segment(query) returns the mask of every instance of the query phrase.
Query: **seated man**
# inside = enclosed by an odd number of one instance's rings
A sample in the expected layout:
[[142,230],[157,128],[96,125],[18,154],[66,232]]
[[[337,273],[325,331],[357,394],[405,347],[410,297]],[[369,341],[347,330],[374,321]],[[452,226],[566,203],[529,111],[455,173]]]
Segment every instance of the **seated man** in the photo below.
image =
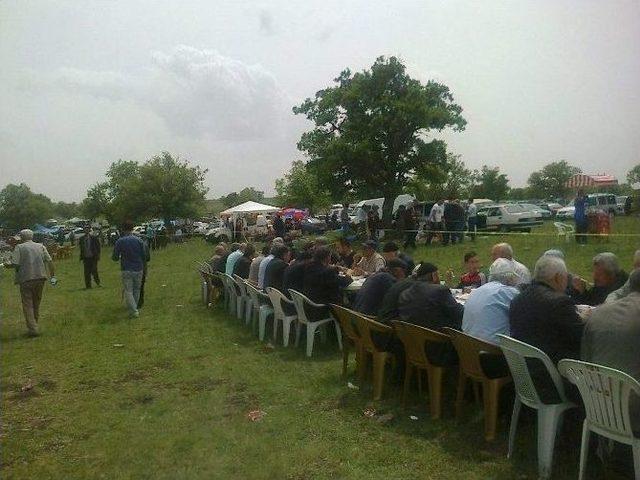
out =
[[403,252],[400,252],[398,247],[395,242],[387,242],[383,248],[382,256],[387,263],[394,259],[398,259],[402,261],[406,266],[406,276],[410,275],[415,267],[415,263],[412,258]]
[[512,300],[519,294],[519,290],[515,287],[518,277],[514,270],[512,263],[505,259],[499,258],[491,266],[489,272],[489,282],[474,290],[469,297],[465,304],[462,325],[462,332],[491,343],[498,344],[497,334],[504,334],[509,335],[509,310]]
[[387,261],[387,267],[375,273],[367,278],[356,296],[353,306],[354,310],[369,316],[373,316],[377,315],[384,297],[387,292],[396,281],[406,278],[406,264],[400,259],[395,258]]
[[[582,341],[581,358],[585,361],[617,369],[622,371],[640,381],[640,355],[637,350],[640,343],[640,270],[636,269],[629,277],[629,294],[623,298],[603,305],[595,309],[586,323]],[[640,431],[640,397],[636,396],[633,400],[635,407],[630,410],[634,416],[634,429]]]
[[[555,365],[563,358],[578,359],[584,325],[576,310],[573,300],[566,293],[568,271],[563,260],[553,255],[542,255],[535,264],[533,283],[523,287],[521,292],[511,303],[509,314],[511,337],[538,348],[547,354]],[[560,398],[545,366],[540,361],[532,361],[529,366],[534,384],[542,401],[546,403],[557,403]],[[576,400],[578,395],[574,385],[564,381],[566,394],[572,399]]]
[[336,267],[330,267],[331,253],[325,246],[314,249],[313,258],[305,267],[303,277],[303,289],[302,293],[315,303],[322,304],[338,304],[342,303],[342,289],[350,284],[353,280],[348,276],[340,276]]
[[555,363],[564,358],[579,358],[579,349],[584,325],[576,310],[574,302],[565,292],[567,284],[567,270],[564,261],[554,256],[544,255],[536,263],[534,274],[534,280],[531,285],[526,286],[522,291],[511,303],[509,314],[510,331],[512,337],[536,347],[545,352],[551,359]]
[[572,286],[575,291],[572,296],[577,304],[585,304],[595,306],[604,303],[608,295],[622,287],[627,280],[628,276],[620,267],[616,255],[610,252],[604,252],[594,256],[592,264],[593,287],[589,288],[586,281],[578,276],[574,277]]
[[232,275],[234,270],[235,264],[239,258],[243,255],[243,251],[246,245],[238,243],[233,243],[231,246],[231,252],[227,258],[225,269],[225,274]]
[[210,260],[209,259],[209,264],[214,272],[224,272],[226,264],[226,260],[228,255],[225,244],[222,243],[215,246],[214,254]]
[[280,245],[284,245],[284,240],[280,237],[275,237],[271,243],[270,252],[261,262],[259,266],[258,275],[258,280],[257,285],[259,289],[264,289],[264,279],[268,263],[274,258],[273,251],[274,247]]
[[485,274],[480,271],[481,262],[476,252],[472,251],[464,254],[464,260],[465,272],[461,277],[457,288],[477,288],[485,284],[487,281]]
[[264,289],[271,287],[275,288],[281,292],[283,288],[283,281],[285,269],[286,269],[290,260],[290,251],[288,247],[284,245],[277,245],[272,250],[274,257],[272,261],[267,265],[265,273],[264,284]]
[[338,255],[338,260],[337,264],[345,268],[349,269],[353,267],[354,261],[354,257],[355,253],[352,248],[349,240],[343,237],[338,240],[336,244],[336,248]]
[[253,244],[248,244],[245,248],[242,256],[237,260],[233,270],[233,274],[245,279],[249,277],[250,270],[252,263],[253,258],[255,254],[255,248]]
[[491,253],[493,262],[494,261],[499,258],[503,258],[507,259],[513,263],[515,271],[519,278],[518,285],[532,282],[531,281],[531,275],[527,267],[514,259],[513,256],[513,248],[507,243],[498,243],[492,247]]
[[431,271],[426,275],[418,275],[410,287],[401,292],[398,298],[398,315],[401,320],[420,326],[440,331],[444,326],[460,330],[464,310],[463,306],[456,301],[448,287],[441,285],[436,265],[427,264],[427,269]]
[[[627,282],[620,288],[609,294],[606,299],[605,303],[609,303],[618,300],[627,296],[630,292],[630,285],[628,279]],[[634,253],[633,262],[633,270],[640,270],[640,250],[638,250]]]
[[380,254],[376,252],[376,242],[369,240],[363,244],[363,256],[354,269],[354,273],[366,276],[370,275],[384,268],[385,266],[385,260]]
[[252,284],[257,285],[258,281],[259,268],[262,261],[269,253],[269,247],[265,245],[262,249],[260,254],[253,259],[251,263],[250,268],[248,279]]

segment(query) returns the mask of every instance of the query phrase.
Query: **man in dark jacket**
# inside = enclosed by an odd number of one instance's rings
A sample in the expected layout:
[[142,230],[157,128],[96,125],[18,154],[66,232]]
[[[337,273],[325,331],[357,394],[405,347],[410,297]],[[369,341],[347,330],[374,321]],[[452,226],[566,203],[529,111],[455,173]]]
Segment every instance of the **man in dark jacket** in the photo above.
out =
[[342,303],[342,289],[350,284],[353,280],[348,276],[340,276],[337,269],[329,266],[331,258],[331,251],[325,247],[320,247],[315,249],[312,261],[307,264],[304,271],[303,280],[303,293],[312,301],[319,304]]
[[[536,263],[532,283],[523,287],[521,293],[512,300],[509,314],[510,332],[512,337],[538,348],[547,354],[555,365],[563,358],[580,359],[580,348],[584,325],[576,310],[574,302],[565,292],[567,285],[567,269],[563,260],[555,256],[543,255]],[[532,361],[529,366],[534,383],[542,400],[546,403],[556,403],[560,399],[544,365]],[[575,399],[575,390],[567,383],[567,394]]]
[[255,246],[252,244],[247,244],[243,252],[243,254],[236,262],[233,269],[233,274],[238,276],[244,279],[248,279],[250,271],[251,264],[253,259],[255,255]]
[[265,272],[264,287],[265,289],[271,287],[275,288],[280,291],[283,291],[284,277],[284,272],[288,265],[290,258],[290,251],[288,247],[284,245],[277,245],[272,249],[272,253],[274,256],[273,260],[268,263]]
[[593,258],[593,287],[588,288],[587,283],[584,279],[574,276],[572,283],[572,296],[577,304],[584,304],[596,306],[604,303],[608,295],[620,288],[625,284],[628,278],[628,274],[621,269],[616,255],[610,252],[604,252],[597,255]]
[[377,315],[386,292],[399,280],[406,278],[406,264],[401,260],[396,258],[388,261],[385,268],[367,278],[356,296],[353,306],[354,310],[363,314],[373,316]]
[[97,265],[100,258],[101,250],[100,242],[97,236],[91,234],[91,227],[87,224],[84,228],[84,236],[79,240],[80,252],[80,261],[82,261],[84,265],[84,271],[85,289],[92,289],[92,277],[97,286],[100,286],[100,282]]

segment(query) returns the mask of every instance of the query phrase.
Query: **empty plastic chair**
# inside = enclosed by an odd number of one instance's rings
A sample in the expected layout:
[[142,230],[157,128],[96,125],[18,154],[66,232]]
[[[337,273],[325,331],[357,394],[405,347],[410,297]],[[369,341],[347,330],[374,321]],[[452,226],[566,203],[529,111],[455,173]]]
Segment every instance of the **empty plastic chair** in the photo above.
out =
[[251,303],[253,312],[252,316],[254,323],[257,318],[258,324],[258,334],[260,341],[264,340],[266,328],[266,322],[270,314],[273,315],[274,311],[269,296],[259,290],[248,282],[245,283],[248,294],[251,298]]
[[286,348],[288,346],[291,328],[291,324],[297,320],[297,313],[290,313],[292,309],[295,312],[295,306],[292,300],[289,300],[282,292],[270,286],[266,291],[271,301],[274,313],[273,326],[273,337],[274,343],[277,342],[277,336],[279,329],[279,324],[282,323],[283,339],[283,344]]
[[403,405],[406,401],[410,386],[413,370],[417,370],[419,385],[422,371],[426,371],[428,376],[430,413],[432,418],[440,418],[441,414],[442,392],[442,378],[446,366],[433,364],[427,356],[427,349],[436,345],[451,345],[451,338],[445,334],[419,326],[401,321],[391,321],[393,327],[398,337],[404,345],[406,366],[403,393]]
[[[301,293],[289,288],[289,290],[297,312],[298,320],[296,328],[296,346],[298,346],[300,338],[302,325],[305,325],[307,338],[306,353],[308,357],[312,356],[315,334],[320,331],[319,328],[323,326],[331,323],[335,326],[339,347],[342,350],[342,336],[338,322],[331,316],[327,305],[317,304],[313,302]],[[321,312],[326,311],[326,317],[315,320],[309,318],[306,311],[306,307]]]
[[635,401],[639,401],[640,393],[640,383],[629,375],[619,370],[577,360],[563,359],[558,363],[558,369],[560,373],[577,386],[585,407],[586,417],[583,423],[582,441],[580,459],[579,480],[584,478],[588,453],[590,433],[592,432],[615,441],[632,446],[635,474],[635,479],[640,478],[640,437],[637,430],[640,426],[632,424],[631,409],[630,401],[635,394]]
[[[509,434],[508,458],[512,456],[517,425],[522,404],[537,410],[537,431],[538,469],[540,479],[547,479],[551,477],[555,442],[564,412],[577,406],[566,398],[561,376],[548,356],[542,351],[537,348],[499,333],[500,346],[505,356],[514,381],[516,392]],[[551,404],[542,402],[535,386],[527,359],[535,360],[545,367],[556,391],[558,401]]]
[[234,274],[232,277],[237,287],[239,294],[237,301],[237,308],[236,315],[239,320],[242,320],[245,316],[245,310],[247,307],[247,303],[251,300],[248,294],[246,287],[245,280],[239,276]]
[[331,307],[334,315],[340,325],[342,334],[342,346],[343,358],[342,375],[345,379],[347,375],[349,354],[352,347],[355,352],[356,365],[360,381],[364,380],[360,366],[362,354],[362,341],[359,333],[354,324],[356,312],[338,305],[332,304]]
[[462,413],[465,391],[468,379],[477,384],[482,385],[484,409],[484,430],[485,440],[491,441],[495,439],[500,392],[503,386],[512,382],[510,374],[503,376],[488,376],[482,366],[481,356],[485,354],[494,355],[498,358],[505,358],[499,347],[451,328],[442,329],[450,336],[459,358],[459,376],[456,403],[456,416],[460,417]]

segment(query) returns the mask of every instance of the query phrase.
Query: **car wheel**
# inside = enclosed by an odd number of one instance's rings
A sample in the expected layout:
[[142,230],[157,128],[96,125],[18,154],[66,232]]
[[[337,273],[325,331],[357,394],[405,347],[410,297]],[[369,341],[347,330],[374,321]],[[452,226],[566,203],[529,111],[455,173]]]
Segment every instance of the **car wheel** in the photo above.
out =
[[502,225],[499,227],[499,231],[504,233],[509,232],[509,227],[506,225]]

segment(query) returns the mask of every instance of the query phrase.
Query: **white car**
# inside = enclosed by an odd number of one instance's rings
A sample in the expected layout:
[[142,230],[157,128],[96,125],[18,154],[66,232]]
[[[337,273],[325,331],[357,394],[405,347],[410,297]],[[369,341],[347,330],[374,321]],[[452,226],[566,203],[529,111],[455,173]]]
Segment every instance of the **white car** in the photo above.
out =
[[509,231],[521,231],[530,232],[532,227],[539,226],[543,224],[543,219],[541,215],[518,204],[500,204],[491,206],[479,208],[477,213],[478,221],[478,230],[488,230],[508,232]]
[[568,207],[564,207],[557,210],[555,218],[559,220],[569,220],[574,218],[575,211],[575,207],[573,206],[566,206]]
[[549,210],[538,205],[525,203],[520,203],[521,206],[533,212],[537,215],[542,217],[543,219],[547,219],[552,217],[552,212]]

